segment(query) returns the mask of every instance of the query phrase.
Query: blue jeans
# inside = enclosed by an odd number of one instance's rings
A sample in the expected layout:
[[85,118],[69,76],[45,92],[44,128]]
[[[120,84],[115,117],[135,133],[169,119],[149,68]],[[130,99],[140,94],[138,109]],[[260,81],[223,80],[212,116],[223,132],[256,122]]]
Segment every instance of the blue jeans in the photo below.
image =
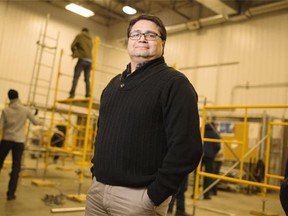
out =
[[82,71],[84,71],[84,79],[86,86],[86,92],[85,96],[88,97],[90,96],[90,78],[91,66],[91,62],[83,60],[84,59],[79,59],[76,64],[74,69],[74,73],[71,90],[70,91],[70,97],[74,97],[75,95],[75,91],[77,86],[78,80],[80,76]]
[[0,146],[0,170],[1,170],[5,159],[11,149],[12,151],[12,170],[10,174],[10,178],[8,186],[7,196],[10,197],[15,195],[16,187],[17,189],[17,184],[21,167],[21,162],[24,149],[24,143],[13,142],[13,141],[2,140]]

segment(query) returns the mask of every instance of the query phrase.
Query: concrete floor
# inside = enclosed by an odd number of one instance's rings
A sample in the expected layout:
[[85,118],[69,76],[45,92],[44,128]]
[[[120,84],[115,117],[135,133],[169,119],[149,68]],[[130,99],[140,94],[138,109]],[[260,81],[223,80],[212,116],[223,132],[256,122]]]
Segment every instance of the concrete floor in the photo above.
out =
[[[56,199],[51,199],[50,203],[45,203],[43,200],[56,197],[60,198],[60,194],[78,197],[79,194],[85,196],[91,181],[90,177],[85,177],[82,184],[79,184],[79,176],[77,173],[79,167],[74,163],[80,158],[73,158],[69,157],[65,159],[65,166],[61,166],[64,164],[60,161],[56,164],[51,163],[48,167],[45,177],[45,181],[57,184],[51,187],[35,185],[32,182],[42,181],[44,177],[44,167],[43,158],[39,158],[37,166],[37,160],[32,160],[30,156],[26,154],[24,162],[25,166],[22,172],[22,176],[18,185],[16,196],[16,200],[10,201],[6,201],[6,193],[10,170],[10,166],[8,163],[1,172],[0,181],[0,216],[46,216],[50,215],[65,216],[84,216],[85,201],[77,201],[64,197],[61,204],[57,204]],[[249,216],[251,211],[256,211],[257,215],[272,215],[284,216],[285,214],[282,209],[276,192],[267,194],[265,205],[265,212],[260,214],[263,204],[261,195],[247,195],[239,193],[223,191],[219,191],[217,196],[213,196],[211,200],[197,200],[194,204],[191,198],[192,188],[190,185],[186,194],[186,208],[189,215],[200,216],[217,216],[221,215],[240,216]],[[57,211],[67,210],[71,208],[78,211],[62,212],[54,213]],[[37,171],[33,168],[38,167]],[[88,168],[86,173],[89,173]]]

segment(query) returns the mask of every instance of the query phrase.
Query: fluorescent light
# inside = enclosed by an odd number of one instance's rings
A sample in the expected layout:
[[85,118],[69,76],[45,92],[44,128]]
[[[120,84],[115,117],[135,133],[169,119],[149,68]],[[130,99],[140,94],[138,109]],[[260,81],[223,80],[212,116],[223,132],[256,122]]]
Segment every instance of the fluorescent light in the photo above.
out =
[[129,15],[133,15],[137,13],[136,9],[133,8],[129,6],[125,6],[122,8],[123,12],[124,12]]
[[66,9],[79,15],[86,17],[90,17],[94,15],[94,12],[78,5],[73,3],[71,3],[67,5],[66,4],[65,9]]

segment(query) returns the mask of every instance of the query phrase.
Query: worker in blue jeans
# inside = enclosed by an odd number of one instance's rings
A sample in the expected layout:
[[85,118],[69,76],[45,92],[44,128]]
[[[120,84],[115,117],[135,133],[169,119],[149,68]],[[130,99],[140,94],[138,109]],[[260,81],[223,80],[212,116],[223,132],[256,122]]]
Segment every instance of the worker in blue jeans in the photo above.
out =
[[77,64],[76,65],[74,69],[74,73],[71,90],[70,90],[69,94],[70,94],[69,98],[74,98],[77,85],[80,76],[83,70],[84,72],[84,79],[86,87],[85,88],[85,97],[90,97],[90,76],[92,64],[92,55],[93,43],[92,38],[87,28],[83,28],[81,32],[75,38],[71,45],[72,57],[74,58],[78,58]]
[[8,97],[10,101],[9,105],[2,110],[0,121],[0,129],[2,132],[2,138],[0,144],[0,172],[2,168],[4,161],[6,157],[11,150],[12,154],[12,169],[10,174],[10,178],[8,186],[7,196],[7,200],[12,200],[16,199],[15,193],[17,188],[18,178],[19,180],[19,174],[21,170],[21,164],[22,156],[24,151],[25,137],[25,132],[26,120],[30,120],[33,125],[41,125],[42,121],[36,117],[34,113],[27,107],[24,106],[21,102],[17,91],[11,88],[8,92]]

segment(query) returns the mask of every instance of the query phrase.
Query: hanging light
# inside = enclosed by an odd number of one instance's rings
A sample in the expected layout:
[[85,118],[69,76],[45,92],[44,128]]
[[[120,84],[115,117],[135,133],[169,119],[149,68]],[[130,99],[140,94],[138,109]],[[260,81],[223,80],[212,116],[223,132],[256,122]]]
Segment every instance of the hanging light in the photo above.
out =
[[66,4],[65,9],[66,9],[70,11],[75,13],[84,17],[90,17],[94,15],[94,12],[83,7],[73,3],[71,3],[67,5]]
[[123,6],[122,11],[123,9],[123,12],[129,15],[133,15],[137,13],[137,10],[131,7],[126,5],[127,6]]

